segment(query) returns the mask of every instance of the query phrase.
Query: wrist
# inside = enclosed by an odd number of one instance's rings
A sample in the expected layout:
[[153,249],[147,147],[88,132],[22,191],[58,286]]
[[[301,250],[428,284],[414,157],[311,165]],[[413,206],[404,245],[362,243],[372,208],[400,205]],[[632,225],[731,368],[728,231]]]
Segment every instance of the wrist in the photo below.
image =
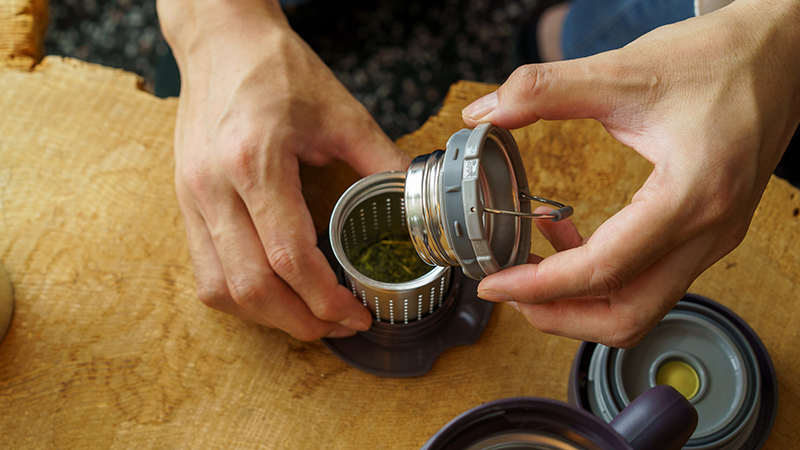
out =
[[[777,79],[774,83],[778,85],[783,85],[783,95],[793,99],[790,103],[793,115],[797,118],[800,114],[800,78],[791,75],[796,67],[797,62],[800,58],[800,29],[797,25],[800,21],[800,0],[765,1],[741,0],[734,5],[741,5],[741,21],[744,32],[750,35],[756,44],[756,51],[762,54],[761,59],[764,65],[761,71],[772,70],[771,76]],[[767,83],[768,75],[764,74],[762,81]]]
[[739,80],[742,85],[749,85],[755,92],[749,108],[758,114],[752,125],[763,128],[761,162],[771,173],[789,143],[800,121],[800,78],[793,75],[800,57],[800,11],[800,0],[737,0],[729,8],[738,25],[736,31],[743,45],[729,55],[729,59],[747,68],[746,76]]
[[157,7],[160,25],[165,38],[179,62],[197,49],[214,42],[229,42],[244,39],[261,39],[272,33],[281,33],[290,30],[288,23],[277,0],[157,0]]

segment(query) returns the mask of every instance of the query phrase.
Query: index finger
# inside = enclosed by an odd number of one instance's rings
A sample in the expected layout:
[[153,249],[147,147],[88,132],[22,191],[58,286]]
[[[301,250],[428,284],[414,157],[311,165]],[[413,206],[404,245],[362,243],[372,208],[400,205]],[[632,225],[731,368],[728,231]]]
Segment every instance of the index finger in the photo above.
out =
[[355,330],[367,330],[371,325],[371,315],[346,287],[340,284],[328,261],[316,244],[316,234],[312,219],[304,200],[296,174],[296,163],[282,162],[268,167],[266,176],[255,183],[242,195],[255,225],[270,266],[307,305],[316,318],[329,322],[336,322]]
[[540,119],[553,120],[606,117],[616,106],[617,84],[621,78],[614,72],[614,65],[609,63],[607,55],[597,55],[593,57],[550,63],[528,65],[517,68],[497,90],[475,101],[462,111],[462,118],[468,126],[473,127],[480,123],[490,122],[499,127],[514,129],[534,123]]

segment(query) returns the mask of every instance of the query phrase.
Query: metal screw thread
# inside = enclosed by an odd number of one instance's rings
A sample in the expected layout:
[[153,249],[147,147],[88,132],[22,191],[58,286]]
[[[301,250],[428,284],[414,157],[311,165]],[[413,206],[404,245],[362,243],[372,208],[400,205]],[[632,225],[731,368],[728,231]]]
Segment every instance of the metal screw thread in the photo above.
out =
[[439,197],[442,190],[440,186],[442,175],[444,151],[438,150],[429,154],[416,157],[409,167],[405,187],[405,203],[409,233],[417,252],[426,263],[439,266],[459,266],[458,262],[454,252],[447,240],[445,233],[443,202]]

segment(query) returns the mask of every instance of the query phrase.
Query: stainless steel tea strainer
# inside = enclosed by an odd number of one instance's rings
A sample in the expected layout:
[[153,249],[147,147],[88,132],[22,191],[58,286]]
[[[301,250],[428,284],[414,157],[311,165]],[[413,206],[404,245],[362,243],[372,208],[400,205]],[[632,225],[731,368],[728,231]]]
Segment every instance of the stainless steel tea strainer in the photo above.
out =
[[407,219],[403,199],[404,173],[386,172],[364,178],[349,188],[342,196],[334,209],[330,224],[330,238],[333,251],[347,276],[347,285],[356,297],[371,311],[378,322],[399,323],[407,324],[414,320],[420,320],[442,306],[450,283],[451,267],[431,267],[428,273],[417,279],[400,283],[389,283],[369,278],[356,269],[352,261],[366,249],[387,234],[408,235],[406,223]]

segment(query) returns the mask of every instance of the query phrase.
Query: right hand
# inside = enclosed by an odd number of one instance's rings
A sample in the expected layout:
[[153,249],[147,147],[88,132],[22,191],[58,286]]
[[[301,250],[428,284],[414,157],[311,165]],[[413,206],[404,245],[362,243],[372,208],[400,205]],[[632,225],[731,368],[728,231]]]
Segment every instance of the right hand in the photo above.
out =
[[341,284],[316,244],[316,231],[300,189],[299,164],[323,165],[335,159],[347,162],[361,175],[407,168],[408,159],[382,131],[363,106],[351,95],[307,45],[290,28],[276,2],[243,0],[213,4],[159,0],[158,8],[164,34],[174,52],[180,69],[182,85],[175,132],[176,190],[186,226],[199,297],[207,306],[286,332],[301,340],[348,336],[371,327],[371,313]]
[[770,177],[800,122],[800,79],[795,75],[800,52],[800,0],[769,3],[752,0],[740,0],[714,13],[658,28],[622,48],[586,58],[521,67],[495,92],[473,103],[462,112],[468,126],[489,122],[502,128],[517,128],[540,120],[597,119],[611,135],[653,163],[653,171],[628,205],[600,225],[591,236],[583,237],[571,221],[536,221],[536,225],[558,252],[546,258],[532,256],[529,264],[511,267],[482,279],[478,296],[493,301],[512,302],[532,325],[545,332],[629,349],[643,339],[675,305],[701,273],[741,243]]

